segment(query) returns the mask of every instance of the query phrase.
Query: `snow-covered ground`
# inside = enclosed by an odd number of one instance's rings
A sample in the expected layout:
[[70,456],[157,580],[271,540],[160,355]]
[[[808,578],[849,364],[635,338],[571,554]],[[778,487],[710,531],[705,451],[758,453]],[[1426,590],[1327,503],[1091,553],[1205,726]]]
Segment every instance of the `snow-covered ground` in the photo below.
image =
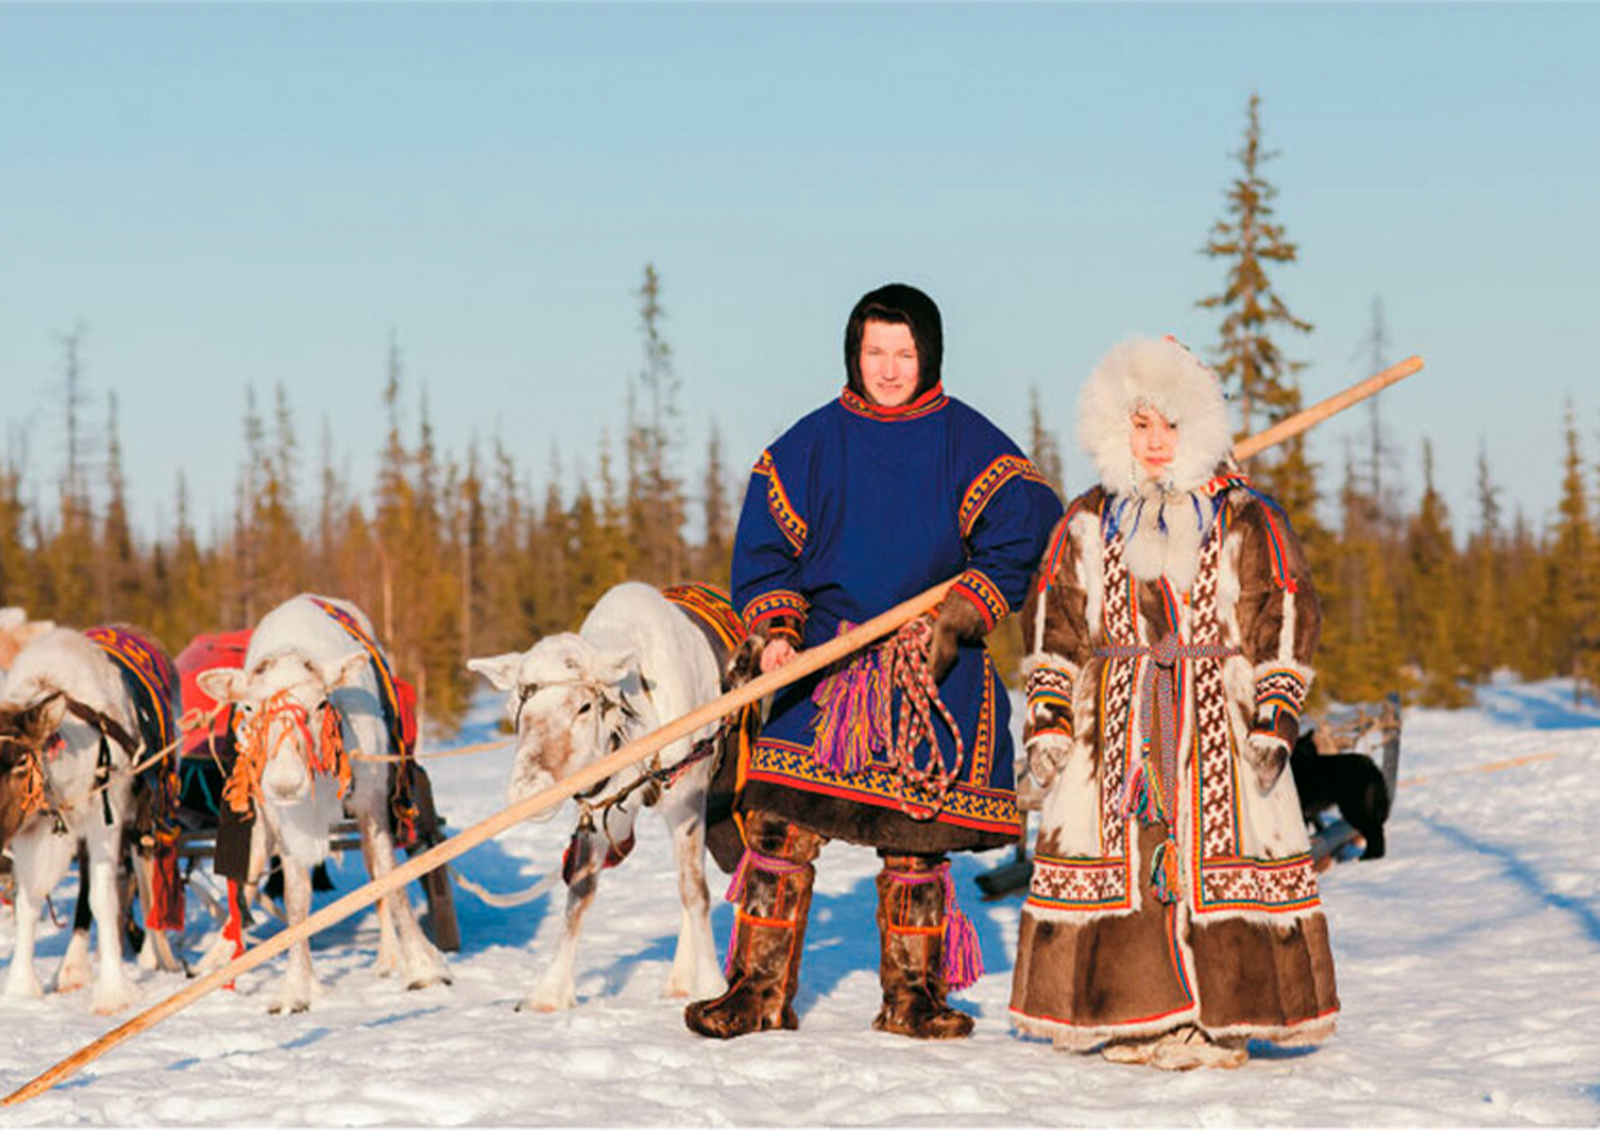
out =
[[[661,998],[679,918],[667,839],[655,821],[643,819],[637,852],[606,879],[587,922],[578,964],[578,1007],[555,1016],[513,1012],[561,933],[559,900],[500,912],[458,891],[464,950],[452,958],[455,985],[411,993],[373,975],[376,921],[368,912],[319,936],[313,950],[326,993],[307,1014],[266,1016],[278,962],[118,1047],[50,1094],[0,1113],[0,1125],[378,1125],[391,1124],[732,1125],[1373,1124],[1600,1124],[1600,835],[1600,711],[1573,709],[1567,683],[1488,687],[1473,711],[1409,711],[1388,859],[1339,865],[1323,878],[1344,1010],[1338,1035],[1318,1051],[1261,1051],[1243,1071],[1171,1075],[1058,1052],[1009,1033],[1005,1014],[1020,902],[980,903],[970,878],[1008,854],[958,859],[959,888],[981,934],[989,974],[956,1001],[979,1018],[972,1040],[929,1046],[869,1030],[878,1000],[872,852],[831,844],[822,857],[798,1000],[802,1028],[717,1044],[684,1029],[680,1002]],[[9,1091],[111,1027],[80,993],[34,1001],[0,1000],[0,1088]],[[458,861],[467,875],[501,891],[525,886],[557,863],[569,823],[522,826]],[[458,829],[499,808],[509,754],[439,760],[432,769],[441,808]],[[463,744],[490,736],[499,705],[486,698],[458,739]],[[144,1006],[179,990],[181,976],[139,973]],[[47,926],[41,949],[47,976],[67,939]],[[362,876],[354,855],[335,870],[345,891]],[[0,920],[0,960],[9,960],[13,925]],[[719,902],[713,926],[725,942],[731,912]]]

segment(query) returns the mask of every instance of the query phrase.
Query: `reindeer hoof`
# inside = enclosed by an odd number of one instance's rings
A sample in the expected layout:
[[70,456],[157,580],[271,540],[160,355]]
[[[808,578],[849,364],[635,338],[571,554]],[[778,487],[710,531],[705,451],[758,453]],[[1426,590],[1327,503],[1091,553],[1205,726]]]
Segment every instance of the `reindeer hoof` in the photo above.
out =
[[287,1015],[308,1012],[310,1008],[310,999],[295,999],[293,1000],[280,1000],[269,1007],[268,1012],[273,1015]]
[[127,1008],[137,1000],[137,992],[130,983],[117,986],[100,988],[95,989],[92,1005],[93,1014],[104,1016],[115,1014]]
[[566,1006],[540,998],[530,996],[519,1002],[515,1007],[516,1012],[534,1012],[546,1014],[552,1014],[563,1010],[571,1005]]
[[41,986],[36,977],[29,976],[25,977],[8,977],[3,994],[9,998],[25,1000],[42,998],[44,994]]

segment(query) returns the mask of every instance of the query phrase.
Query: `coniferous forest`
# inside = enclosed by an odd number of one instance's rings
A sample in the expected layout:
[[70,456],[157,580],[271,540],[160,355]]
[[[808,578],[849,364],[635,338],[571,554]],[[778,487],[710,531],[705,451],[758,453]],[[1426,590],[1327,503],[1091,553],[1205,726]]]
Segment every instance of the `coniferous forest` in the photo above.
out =
[[[429,718],[446,725],[459,718],[471,689],[465,658],[527,647],[542,634],[574,629],[600,594],[621,580],[726,582],[734,521],[748,467],[729,465],[714,427],[705,451],[687,452],[678,437],[680,385],[663,327],[662,279],[647,265],[638,292],[643,362],[631,383],[620,437],[600,436],[593,472],[573,476],[554,458],[537,481],[500,443],[453,453],[437,448],[424,399],[407,387],[401,348],[391,343],[382,382],[388,429],[371,486],[349,482],[326,430],[308,447],[301,420],[280,387],[266,403],[248,390],[232,510],[226,527],[201,537],[181,478],[168,530],[133,529],[113,393],[100,400],[85,388],[84,334],[78,329],[63,337],[59,378],[66,439],[58,464],[42,478],[11,450],[0,461],[0,602],[70,626],[122,620],[149,628],[176,654],[195,634],[251,625],[286,597],[308,589],[349,598],[369,613],[402,673],[418,684]],[[1591,684],[1600,679],[1600,544],[1577,423],[1570,405],[1564,414],[1560,509],[1542,524],[1504,504],[1485,455],[1478,458],[1476,514],[1452,516],[1435,486],[1432,450],[1401,452],[1388,442],[1374,412],[1368,441],[1333,467],[1316,467],[1298,439],[1260,457],[1248,470],[1287,509],[1310,554],[1325,613],[1316,695],[1324,701],[1367,701],[1397,689],[1412,702],[1458,706],[1498,667],[1531,679],[1564,673]],[[1265,176],[1259,98],[1252,96],[1225,211],[1199,249],[1222,265],[1223,288],[1199,304],[1218,313],[1218,341],[1196,350],[1215,368],[1239,410],[1240,435],[1258,431],[1302,408],[1292,342],[1314,326],[1292,314],[1269,274],[1299,254],[1274,212],[1275,189]],[[1035,389],[1026,447],[1048,479],[1062,484],[1061,440],[1044,426]],[[993,640],[1003,670],[1014,671],[1021,644],[1013,617]]]

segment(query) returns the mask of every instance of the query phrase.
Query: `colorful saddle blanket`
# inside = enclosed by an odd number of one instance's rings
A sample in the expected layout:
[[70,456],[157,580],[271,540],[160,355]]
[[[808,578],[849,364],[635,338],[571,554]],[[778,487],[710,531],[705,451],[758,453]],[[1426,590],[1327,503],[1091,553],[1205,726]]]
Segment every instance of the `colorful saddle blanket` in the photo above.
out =
[[410,684],[396,678],[385,653],[372,636],[352,614],[327,600],[313,596],[311,600],[343,629],[366,653],[379,688],[379,699],[393,752],[403,760],[392,764],[390,795],[395,845],[400,848],[412,848],[422,835],[420,808],[416,801],[418,769],[414,757],[417,736],[415,692]]
[[148,851],[156,860],[155,886],[145,924],[152,929],[182,930],[185,907],[177,874],[176,845],[182,830],[177,816],[181,791],[179,766],[177,717],[180,703],[180,677],[169,656],[151,640],[124,627],[109,625],[90,628],[83,634],[116,663],[127,691],[134,704],[140,738],[145,746],[140,756],[145,759],[165,750],[167,755],[145,767],[136,777],[135,792],[140,806],[134,829],[142,842],[148,839]]

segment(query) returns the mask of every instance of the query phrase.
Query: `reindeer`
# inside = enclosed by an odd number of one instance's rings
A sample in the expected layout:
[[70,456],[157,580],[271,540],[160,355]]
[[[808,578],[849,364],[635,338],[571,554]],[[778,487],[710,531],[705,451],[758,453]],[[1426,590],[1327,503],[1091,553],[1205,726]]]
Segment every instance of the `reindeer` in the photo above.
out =
[[[35,932],[46,895],[60,882],[80,847],[86,860],[89,902],[98,934],[99,966],[92,997],[92,1010],[105,1015],[119,1010],[136,1000],[136,992],[123,967],[121,916],[118,877],[125,827],[132,812],[135,759],[144,752],[137,712],[119,668],[101,647],[79,632],[51,627],[18,652],[0,695],[0,847],[9,844],[14,861],[16,944],[3,989],[7,997],[36,998],[43,994],[34,966]],[[65,993],[89,980],[87,929],[76,931],[58,973],[55,988]]]
[[[702,630],[652,586],[625,582],[605,592],[577,632],[544,637],[525,652],[469,660],[467,666],[507,693],[507,711],[519,742],[507,795],[511,804],[546,788],[652,730],[717,697],[721,686],[719,659]],[[600,808],[598,824],[586,813],[575,830],[563,869],[568,888],[564,933],[555,957],[518,1009],[557,1011],[575,1005],[574,961],[581,920],[596,895],[599,868],[619,864],[633,844],[633,823],[640,808],[655,803],[669,828],[676,857],[682,913],[675,954],[664,996],[717,997],[725,988],[714,948],[704,867],[706,795],[711,775],[711,760],[696,762],[663,791],[654,782],[630,792],[621,803]],[[661,750],[656,762],[670,766],[689,756],[696,741],[714,739],[716,724]],[[636,765],[589,792],[590,798],[637,783],[649,767]]]
[[[375,642],[368,617],[350,603],[302,593],[269,612],[254,631],[242,668],[215,668],[198,674],[199,686],[218,703],[236,703],[238,759],[223,800],[263,820],[282,857],[286,909],[291,926],[307,918],[311,900],[311,868],[327,857],[332,827],[347,808],[359,825],[364,863],[373,879],[381,878],[395,866],[386,762],[349,756],[353,750],[380,756],[394,752],[382,712],[376,662],[389,663]],[[401,969],[408,990],[450,981],[445,960],[423,933],[404,889],[387,894],[378,902],[379,940],[376,969],[382,976]],[[305,1012],[317,990],[307,940],[302,940],[290,950],[288,970],[271,1013]],[[366,642],[364,647],[345,624],[351,624]]]

